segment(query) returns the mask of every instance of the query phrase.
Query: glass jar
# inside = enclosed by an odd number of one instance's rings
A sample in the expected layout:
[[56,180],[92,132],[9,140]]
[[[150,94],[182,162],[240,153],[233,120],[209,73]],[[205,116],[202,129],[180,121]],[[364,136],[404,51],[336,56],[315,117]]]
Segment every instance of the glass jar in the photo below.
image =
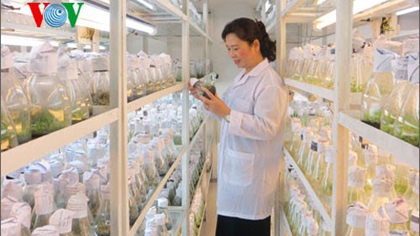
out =
[[36,55],[30,62],[30,69],[33,75],[27,80],[26,93],[32,106],[31,113],[31,130],[33,138],[39,137],[71,125],[71,120],[72,114],[70,98],[65,88],[57,76],[57,53],[51,45],[47,42],[39,47],[33,47],[31,53],[32,55]]
[[86,195],[89,199],[88,204],[88,206],[92,214],[92,218],[95,219],[97,217],[101,203],[100,186],[100,177],[99,175],[89,171],[88,171],[84,173],[83,178],[83,183],[85,184],[86,190]]
[[375,212],[382,206],[389,202],[396,197],[393,193],[392,188],[394,187],[393,184],[393,180],[386,176],[381,175],[383,176],[376,176],[374,180],[373,181],[373,194],[368,201],[368,205],[367,205],[370,212]]
[[375,54],[375,63],[374,72],[371,78],[368,82],[365,90],[362,97],[362,121],[366,123],[379,129],[380,127],[380,121],[384,105],[388,102],[392,89],[394,85],[394,75],[393,75],[391,62],[396,58],[396,54],[392,52],[385,49],[376,49]]
[[53,213],[49,220],[49,224],[55,226],[59,232],[60,236],[74,236],[74,235],[72,231],[72,226],[73,216],[76,214],[73,211],[64,209],[59,209]]
[[409,79],[411,83],[408,93],[407,97],[403,104],[394,128],[394,134],[401,139],[415,146],[419,146],[419,66],[418,53],[416,56],[409,59],[408,65],[408,69]]
[[164,198],[159,198],[158,200],[157,198],[158,206],[158,211],[159,213],[163,213],[165,216],[165,225],[168,231],[171,231],[173,227],[173,223],[172,218],[168,210],[168,206],[169,202],[168,199]]
[[43,184],[41,187],[34,192],[35,203],[32,220],[33,218],[34,220],[32,224],[31,223],[32,230],[48,225],[49,219],[52,214],[54,210],[54,193],[53,186],[49,184]]
[[21,236],[31,236],[30,228],[31,222],[31,209],[28,203],[24,202],[20,202],[12,205],[11,212],[10,214],[12,218],[16,219],[20,225],[21,229]]
[[95,225],[94,229],[97,236],[109,236],[111,235],[111,231],[110,226],[111,228],[110,202],[110,198],[109,185],[102,185],[101,188],[102,201],[99,210],[99,212],[95,220]]
[[[8,51],[8,48],[2,47],[2,58],[1,81],[1,94],[4,99],[2,102],[3,106],[7,107],[10,118],[14,125],[16,131],[17,139],[20,144],[27,142],[31,139],[30,112],[30,105],[27,97],[21,83],[17,77],[14,69],[10,68],[3,68],[8,67],[6,62],[3,63],[3,59],[7,61],[9,56],[3,57],[4,50]],[[3,139],[3,122],[2,120],[2,141]],[[2,119],[8,119],[7,117],[3,118],[3,111],[2,113]],[[3,150],[3,140],[2,142],[2,152]],[[4,136],[7,137],[7,131]]]
[[[71,105],[72,115],[72,123],[74,124],[81,121],[89,118],[90,114],[90,104],[86,103],[86,102],[91,100],[90,95],[87,94],[87,92],[83,91],[87,87],[83,88],[79,83],[77,69],[77,65],[76,61],[70,58],[64,50],[60,50],[58,74],[62,82],[62,83],[66,85],[67,93],[69,97]],[[84,97],[88,95],[90,97]]]
[[145,149],[143,152],[144,162],[144,167],[147,178],[149,182],[149,186],[150,188],[149,192],[155,189],[158,185],[160,181],[159,174],[155,164],[155,151],[153,151],[149,149]]
[[391,202],[385,204],[385,209],[389,218],[390,224],[391,222],[390,228],[389,235],[405,235],[409,236],[408,224],[409,220],[409,204],[401,197],[400,197],[395,200]]
[[420,231],[419,228],[419,211],[417,206],[417,210],[413,211],[410,218],[410,232],[411,236],[418,236]]
[[322,199],[324,199],[324,203],[326,206],[330,206],[331,202],[333,187],[333,169],[334,163],[333,146],[329,145],[326,149],[325,157],[326,167],[324,177],[322,181],[322,191],[323,191],[322,195]]
[[403,103],[406,99],[410,88],[410,84],[408,80],[407,70],[408,64],[408,57],[404,57],[393,61],[393,69],[396,83],[390,95],[389,101],[384,105],[381,120],[381,130],[390,134],[394,134],[394,125],[397,118],[402,107]]
[[367,203],[367,196],[364,189],[366,180],[366,169],[356,166],[351,166],[350,168],[349,166],[348,181],[348,202],[350,203],[359,202],[363,203]]
[[94,105],[105,106],[110,106],[110,85],[109,64],[109,60],[106,55],[98,55],[92,59],[92,63],[93,71],[92,80],[90,89],[92,100]]
[[1,99],[1,151],[5,151],[18,145],[17,137],[15,128],[13,123],[12,122],[10,115],[6,107],[6,103],[4,101],[2,96]]

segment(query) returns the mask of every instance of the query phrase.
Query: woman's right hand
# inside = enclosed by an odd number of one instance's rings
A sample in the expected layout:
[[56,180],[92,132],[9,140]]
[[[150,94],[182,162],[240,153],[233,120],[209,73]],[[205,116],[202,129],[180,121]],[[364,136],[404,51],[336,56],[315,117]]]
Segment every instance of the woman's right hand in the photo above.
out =
[[188,88],[190,92],[190,94],[196,98],[197,99],[201,100],[198,93],[197,89],[195,87],[191,86],[190,82],[188,82]]

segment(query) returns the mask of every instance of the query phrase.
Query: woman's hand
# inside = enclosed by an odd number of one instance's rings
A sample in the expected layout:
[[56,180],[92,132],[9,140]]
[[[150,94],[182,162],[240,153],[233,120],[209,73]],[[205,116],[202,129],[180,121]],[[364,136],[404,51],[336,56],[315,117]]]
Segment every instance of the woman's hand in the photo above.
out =
[[197,89],[195,87],[191,86],[190,82],[188,82],[188,88],[190,92],[190,94],[196,98],[196,99],[200,99]]
[[207,94],[210,99],[205,98],[204,96],[198,95],[200,100],[204,103],[204,105],[205,109],[209,111],[222,118],[224,118],[228,115],[230,114],[231,110],[217,95],[213,95],[207,88],[203,88],[203,91]]

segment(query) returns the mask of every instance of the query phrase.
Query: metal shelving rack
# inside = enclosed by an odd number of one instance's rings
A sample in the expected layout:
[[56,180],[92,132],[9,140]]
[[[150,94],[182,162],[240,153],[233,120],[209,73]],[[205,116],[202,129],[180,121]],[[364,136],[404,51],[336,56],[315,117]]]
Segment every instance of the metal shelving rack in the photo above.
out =
[[[284,154],[286,158],[282,158],[282,171],[285,159],[294,166],[300,179],[310,196],[314,199],[315,205],[331,229],[331,235],[344,235],[346,225],[345,221],[347,205],[348,146],[349,132],[353,132],[361,136],[379,147],[387,150],[398,159],[414,169],[419,169],[419,148],[414,146],[371,126],[365,124],[358,119],[357,111],[351,110],[353,104],[360,103],[360,94],[350,94],[350,81],[348,70],[352,54],[352,27],[367,23],[361,20],[371,17],[374,25],[377,17],[387,14],[393,14],[399,10],[410,6],[410,2],[403,0],[391,0],[366,11],[353,15],[353,1],[345,0],[326,0],[319,9],[311,9],[305,6],[308,0],[294,0],[287,4],[285,0],[276,0],[277,14],[276,18],[277,62],[276,67],[280,75],[286,64],[286,23],[309,23],[326,13],[336,9],[337,19],[336,24],[326,27],[324,32],[335,32],[336,58],[336,77],[334,88],[330,90],[313,85],[288,79],[284,80],[289,89],[317,95],[317,96],[333,103],[334,121],[332,125],[335,154],[335,161],[333,173],[333,191],[331,211],[331,215],[327,214],[319,198],[309,182],[291,157],[286,149]],[[278,185],[277,200],[275,206],[275,235],[292,235],[283,208],[285,201],[281,192],[284,187],[284,174],[280,174]],[[374,31],[374,39],[378,36],[379,32]],[[398,38],[401,36],[391,36],[391,38]],[[408,32],[412,34],[418,34],[418,32]]]
[[[154,14],[146,11],[128,1],[109,1],[110,28],[109,39],[110,55],[110,88],[110,107],[88,119],[79,123],[28,142],[1,153],[1,173],[2,177],[76,140],[94,132],[110,124],[110,168],[111,236],[134,235],[143,221],[147,212],[152,205],[177,165],[182,165],[182,181],[188,182],[189,150],[199,135],[214,132],[213,120],[205,119],[195,137],[190,142],[189,135],[189,94],[186,83],[189,79],[190,45],[189,47],[190,34],[198,35],[204,39],[204,59],[209,59],[209,45],[214,42],[209,35],[208,24],[208,0],[203,1],[203,15],[205,28],[201,29],[189,19],[188,0],[183,0],[183,9],[179,9],[168,0],[151,0],[157,8]],[[127,137],[128,113],[175,92],[182,92],[183,132],[182,137],[183,145],[176,160],[151,197],[132,228],[129,227],[128,200],[128,160]],[[182,26],[175,29],[179,30],[171,33],[166,37],[182,37],[182,82],[173,86],[128,103],[126,97],[126,58],[127,44],[125,23],[128,14],[155,24],[175,23]],[[65,29],[37,28],[33,25],[25,25],[4,20],[2,15],[2,32],[8,30],[16,35],[23,35],[60,40],[75,40],[76,32],[67,26]],[[189,184],[183,184],[182,206],[179,213],[183,236],[189,235],[189,227],[188,216],[190,205]],[[166,32],[157,32],[156,36],[145,36],[146,39],[164,35]],[[206,153],[213,151],[213,147],[207,147]],[[206,75],[211,71],[206,67]]]

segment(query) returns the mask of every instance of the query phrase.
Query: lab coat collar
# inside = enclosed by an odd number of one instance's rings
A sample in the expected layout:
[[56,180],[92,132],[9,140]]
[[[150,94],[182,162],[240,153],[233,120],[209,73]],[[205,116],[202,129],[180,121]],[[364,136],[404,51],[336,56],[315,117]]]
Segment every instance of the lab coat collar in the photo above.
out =
[[261,62],[255,67],[247,74],[242,78],[242,77],[245,73],[245,69],[243,69],[241,73],[237,76],[234,82],[234,87],[241,85],[245,83],[249,77],[254,77],[258,76],[270,65],[268,61],[268,59],[265,59]]

